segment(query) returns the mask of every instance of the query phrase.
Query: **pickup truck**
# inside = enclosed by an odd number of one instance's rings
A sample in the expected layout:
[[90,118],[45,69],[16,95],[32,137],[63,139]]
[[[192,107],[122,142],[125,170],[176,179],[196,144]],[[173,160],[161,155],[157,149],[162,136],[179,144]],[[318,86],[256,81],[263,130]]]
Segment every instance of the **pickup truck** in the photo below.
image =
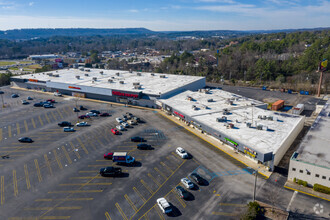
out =
[[135,162],[135,158],[130,156],[127,152],[114,152],[113,157],[113,162],[117,162],[119,165],[119,163],[132,164]]
[[120,175],[122,172],[121,168],[117,167],[104,167],[106,168],[101,168],[100,171],[100,175],[103,176],[113,176]]

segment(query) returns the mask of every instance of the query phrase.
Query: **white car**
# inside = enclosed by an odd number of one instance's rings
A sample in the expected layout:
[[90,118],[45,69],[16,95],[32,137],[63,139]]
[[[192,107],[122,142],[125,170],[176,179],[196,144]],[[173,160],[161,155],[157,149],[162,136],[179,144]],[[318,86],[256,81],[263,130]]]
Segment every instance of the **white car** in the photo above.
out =
[[61,96],[63,95],[59,92],[54,92],[54,96]]
[[88,126],[88,123],[86,122],[80,122],[75,125],[79,127]]
[[120,125],[117,125],[116,127],[119,131],[123,131],[124,130],[124,126]]
[[65,132],[74,132],[75,131],[74,128],[70,127],[64,127],[63,130]]
[[121,125],[122,125],[126,128],[130,126],[129,125],[127,122],[122,122]]
[[124,121],[120,118],[116,118],[116,120],[118,123],[122,123]]
[[90,112],[86,114],[86,116],[95,117],[99,116],[98,115],[98,114],[91,112]]
[[166,214],[172,212],[172,209],[170,205],[165,198],[159,198],[158,200],[157,198],[157,203],[159,207],[162,211],[162,212]]
[[194,183],[187,178],[183,178],[182,177],[181,182],[187,189],[191,189],[194,188]]
[[184,159],[187,158],[188,158],[188,154],[183,148],[179,147],[176,149],[176,152],[180,157]]

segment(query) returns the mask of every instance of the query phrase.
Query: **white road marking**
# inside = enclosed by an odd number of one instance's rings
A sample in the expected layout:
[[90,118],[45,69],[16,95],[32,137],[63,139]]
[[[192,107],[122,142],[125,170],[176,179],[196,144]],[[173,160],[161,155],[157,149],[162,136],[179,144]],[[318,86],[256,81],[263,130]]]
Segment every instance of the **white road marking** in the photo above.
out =
[[298,193],[298,191],[294,191],[294,192],[290,201],[286,210],[288,213],[290,210],[290,208],[293,201]]

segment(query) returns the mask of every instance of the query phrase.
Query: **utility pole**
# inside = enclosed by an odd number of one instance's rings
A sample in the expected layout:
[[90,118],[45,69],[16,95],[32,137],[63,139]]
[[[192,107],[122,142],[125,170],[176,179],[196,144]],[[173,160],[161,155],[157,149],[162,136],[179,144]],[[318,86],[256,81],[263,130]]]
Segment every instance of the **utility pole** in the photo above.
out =
[[256,199],[256,189],[257,181],[257,177],[258,169],[260,168],[259,166],[257,170],[254,171],[255,177],[254,188],[253,197],[253,201],[257,200]]

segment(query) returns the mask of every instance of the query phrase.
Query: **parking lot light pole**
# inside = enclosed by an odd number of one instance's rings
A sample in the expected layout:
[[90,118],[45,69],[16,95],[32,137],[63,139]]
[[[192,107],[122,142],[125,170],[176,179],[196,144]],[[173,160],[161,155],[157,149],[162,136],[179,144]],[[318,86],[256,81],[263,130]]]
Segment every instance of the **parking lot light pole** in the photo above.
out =
[[257,178],[258,171],[260,167],[258,167],[258,169],[254,171],[255,177],[254,188],[253,197],[253,201],[255,201],[256,196],[256,192]]

